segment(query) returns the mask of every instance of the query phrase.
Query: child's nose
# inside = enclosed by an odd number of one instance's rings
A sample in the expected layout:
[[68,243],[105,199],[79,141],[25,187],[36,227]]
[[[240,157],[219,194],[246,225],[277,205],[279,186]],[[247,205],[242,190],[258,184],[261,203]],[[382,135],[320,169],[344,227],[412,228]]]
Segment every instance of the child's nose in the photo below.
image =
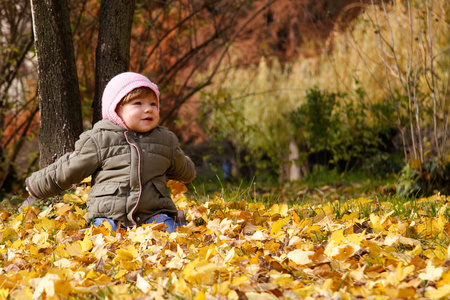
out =
[[149,112],[153,110],[153,106],[149,105],[146,105],[144,109],[146,112]]

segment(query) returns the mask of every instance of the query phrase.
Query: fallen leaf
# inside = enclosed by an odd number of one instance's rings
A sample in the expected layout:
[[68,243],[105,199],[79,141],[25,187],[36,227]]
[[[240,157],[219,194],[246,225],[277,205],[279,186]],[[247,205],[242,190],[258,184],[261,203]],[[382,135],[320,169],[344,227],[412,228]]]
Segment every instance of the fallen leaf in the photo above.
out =
[[292,251],[287,254],[287,258],[288,258],[294,262],[298,265],[306,265],[312,262],[310,258],[310,256],[314,255],[315,252],[313,251],[304,251],[300,249],[295,249],[297,250]]

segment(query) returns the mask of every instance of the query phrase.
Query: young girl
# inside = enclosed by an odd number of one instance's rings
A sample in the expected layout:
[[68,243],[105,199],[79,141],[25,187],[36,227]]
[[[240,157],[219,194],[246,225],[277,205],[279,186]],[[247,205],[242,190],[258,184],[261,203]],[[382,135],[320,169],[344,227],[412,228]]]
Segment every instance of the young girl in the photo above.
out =
[[33,174],[26,180],[27,191],[36,198],[45,198],[55,196],[92,174],[92,187],[89,193],[87,203],[87,222],[97,226],[107,220],[116,231],[119,222],[125,228],[153,222],[166,223],[168,232],[173,232],[176,225],[174,220],[177,214],[177,209],[165,187],[169,178],[186,183],[192,181],[196,175],[195,167],[193,163],[178,146],[178,140],[173,133],[159,126],[159,88],[146,77],[137,73],[127,72],[116,76],[106,85],[102,99],[102,113],[103,119],[95,124],[92,130],[82,133],[75,145],[75,151],[59,158],[56,162]]

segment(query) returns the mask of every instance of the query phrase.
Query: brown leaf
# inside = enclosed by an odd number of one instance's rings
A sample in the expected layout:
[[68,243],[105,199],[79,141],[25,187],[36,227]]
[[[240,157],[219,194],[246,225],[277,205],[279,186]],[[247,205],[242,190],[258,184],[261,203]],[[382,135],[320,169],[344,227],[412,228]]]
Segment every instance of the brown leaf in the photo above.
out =
[[234,290],[237,294],[238,296],[238,300],[248,300],[248,299],[244,292],[241,291],[238,287],[232,286],[230,284],[230,289]]
[[136,270],[131,272],[130,272],[125,275],[125,278],[130,281],[135,282],[137,281],[138,275],[142,275],[142,271],[140,270]]
[[99,273],[103,273],[104,271],[105,262],[104,262],[103,258],[100,258],[96,264],[95,265],[93,269],[94,271]]
[[11,216],[11,214],[5,211],[0,211],[0,218],[4,221]]
[[328,279],[329,278],[336,278],[341,277],[341,275],[334,271],[333,272],[329,264],[321,264],[313,268],[313,274],[322,278]]
[[15,272],[13,273],[15,273],[20,271],[21,269],[20,267],[13,263],[14,264],[11,264],[5,267],[4,270],[7,273]]
[[415,266],[417,271],[421,270],[425,268],[426,268],[427,264],[428,263],[419,256],[416,256],[411,259],[410,264]]
[[362,233],[364,231],[368,232],[366,233],[371,233],[373,232],[368,221],[365,221],[361,223],[356,222],[353,226],[353,232],[356,233]]

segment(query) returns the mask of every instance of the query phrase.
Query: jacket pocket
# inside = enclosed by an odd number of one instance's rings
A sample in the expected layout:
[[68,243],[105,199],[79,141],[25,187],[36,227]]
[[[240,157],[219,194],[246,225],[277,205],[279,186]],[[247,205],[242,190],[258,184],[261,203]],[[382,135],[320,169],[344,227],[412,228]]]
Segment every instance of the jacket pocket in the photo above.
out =
[[107,183],[103,184],[97,184],[93,186],[89,192],[89,196],[92,200],[90,202],[89,209],[95,212],[100,213],[107,213],[111,212],[114,208],[115,203],[117,200],[117,195],[120,185],[119,183]]
[[160,181],[153,181],[153,183],[154,185],[161,195],[166,196],[170,196],[169,194],[165,183]]
[[89,194],[93,196],[100,196],[111,195],[115,193],[118,189],[120,185],[119,183],[108,183],[106,184],[96,184],[90,189]]

